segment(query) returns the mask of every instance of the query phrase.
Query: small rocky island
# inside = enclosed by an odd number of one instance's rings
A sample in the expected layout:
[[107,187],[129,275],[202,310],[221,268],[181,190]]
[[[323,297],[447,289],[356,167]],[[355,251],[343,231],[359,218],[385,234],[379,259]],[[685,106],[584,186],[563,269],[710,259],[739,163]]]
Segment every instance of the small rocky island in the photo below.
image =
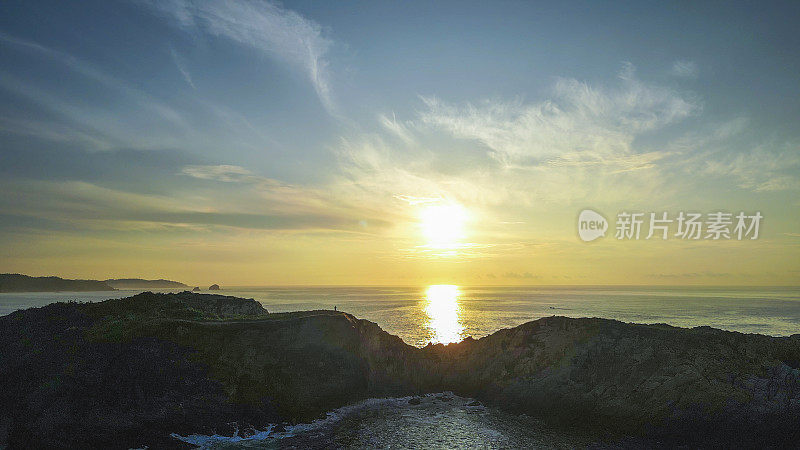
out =
[[603,319],[543,318],[475,340],[469,338],[457,344],[413,347],[368,321],[340,312],[322,311],[270,314],[256,300],[185,292],[176,294],[143,293],[129,298],[94,303],[60,303],[16,312],[0,318],[0,447],[161,448],[185,445],[170,434],[233,434],[235,430],[262,429],[269,423],[309,421],[330,410],[371,397],[394,397],[448,391],[515,414],[523,413],[556,428],[581,429],[595,442],[621,446],[758,447],[793,447],[800,438],[800,335],[784,338],[742,334],[703,327],[686,329],[662,325],[638,325]]
[[213,284],[207,289],[210,291],[216,291],[221,290],[220,286],[217,284]]

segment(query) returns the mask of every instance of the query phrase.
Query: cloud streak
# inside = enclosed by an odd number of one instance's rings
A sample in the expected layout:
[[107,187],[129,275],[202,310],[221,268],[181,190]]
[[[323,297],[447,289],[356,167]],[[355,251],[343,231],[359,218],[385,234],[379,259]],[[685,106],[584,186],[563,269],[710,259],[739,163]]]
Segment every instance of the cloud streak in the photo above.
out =
[[176,52],[174,48],[170,48],[170,52],[173,60],[177,68],[181,74],[188,85],[195,89],[197,88],[194,83],[191,75],[187,68],[185,63],[178,53]]
[[680,60],[674,62],[670,72],[672,75],[681,78],[696,78],[698,74],[698,69],[697,64],[692,61],[684,60]]
[[[25,194],[0,200],[4,214],[10,217],[23,217],[36,228],[71,230],[79,229],[104,231],[140,229],[144,227],[185,226],[208,230],[215,229],[292,232],[333,232],[364,233],[352,211],[334,207],[323,207],[304,196],[314,196],[309,192],[295,192],[290,196],[284,191],[275,193],[263,192],[260,185],[253,196],[240,192],[232,198],[210,196],[215,192],[199,189],[190,194],[174,192],[169,195],[138,194],[79,181],[49,181],[26,180],[1,182],[0,189],[15,189]],[[371,222],[373,227],[386,227],[385,222],[374,218]]]
[[700,111],[701,106],[696,100],[662,87],[646,84],[637,80],[632,66],[626,64],[620,76],[621,85],[614,89],[597,88],[574,79],[560,79],[553,86],[550,99],[536,103],[524,103],[520,101],[485,101],[479,104],[451,104],[434,97],[422,97],[427,110],[422,113],[421,120],[430,126],[447,131],[457,138],[475,140],[485,145],[493,158],[506,167],[522,165],[538,165],[544,160],[563,158],[573,162],[585,160],[595,164],[606,161],[613,165],[621,157],[630,157],[636,153],[631,144],[638,135],[674,124]]
[[703,172],[705,174],[723,177],[732,177],[741,188],[760,192],[795,190],[800,189],[800,180],[796,175],[800,168],[800,155],[797,148],[774,151],[774,149],[760,146],[749,151],[737,153],[728,152],[715,159],[706,160]]
[[384,133],[344,138],[337,148],[350,196],[361,196],[365,204],[388,205],[400,198],[410,207],[417,205],[416,199],[446,198],[473,208],[493,209],[498,218],[492,222],[520,221],[523,217],[507,217],[507,212],[546,205],[565,205],[577,201],[655,201],[670,195],[669,179],[660,172],[682,150],[668,147],[648,148],[635,144],[638,138],[679,124],[702,111],[702,104],[690,95],[638,80],[632,65],[625,64],[617,82],[611,86],[596,86],[573,79],[559,79],[551,86],[549,97],[536,102],[491,99],[476,103],[452,103],[433,96],[420,97],[423,106],[412,120],[399,120],[395,117],[379,116]]
[[251,181],[256,179],[250,171],[242,167],[233,165],[190,165],[182,168],[180,173],[186,175],[196,178],[207,180],[211,180],[231,183]]
[[174,19],[178,26],[188,29],[200,29],[209,34],[231,40],[254,49],[272,58],[279,60],[305,72],[321,102],[328,112],[335,114],[336,108],[330,84],[329,64],[327,55],[333,44],[332,40],[325,36],[322,28],[319,24],[275,3],[255,0],[208,0],[202,1],[172,0],[164,2],[151,2],[151,6]]
[[385,129],[399,138],[405,143],[410,145],[416,143],[412,133],[406,125],[397,121],[394,112],[390,118],[382,114],[378,116],[379,122]]
[[177,126],[185,127],[186,123],[183,117],[170,107],[148,94],[132,87],[127,83],[97,68],[93,65],[70,54],[53,49],[28,40],[18,38],[0,33],[0,41],[6,44],[40,56],[63,65],[87,78],[95,81],[124,95],[132,100],[138,105],[156,114],[161,118],[168,121]]

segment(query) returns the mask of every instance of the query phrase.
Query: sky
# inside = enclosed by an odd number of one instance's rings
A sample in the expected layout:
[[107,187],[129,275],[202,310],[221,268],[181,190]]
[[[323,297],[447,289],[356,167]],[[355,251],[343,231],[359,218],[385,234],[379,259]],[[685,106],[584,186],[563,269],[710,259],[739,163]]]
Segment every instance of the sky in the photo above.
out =
[[[250,0],[86,1],[9,1],[0,2],[0,272],[98,279],[126,277],[169,278],[195,285],[517,285],[522,284],[611,285],[799,285],[800,275],[800,31],[799,2],[278,2]],[[757,237],[688,239],[676,235],[681,212],[701,214],[701,221],[718,212],[762,216]],[[649,238],[646,219],[639,239],[616,238],[620,212],[671,218],[667,239]],[[585,243],[578,234],[578,216],[589,208],[608,220],[606,235]]]

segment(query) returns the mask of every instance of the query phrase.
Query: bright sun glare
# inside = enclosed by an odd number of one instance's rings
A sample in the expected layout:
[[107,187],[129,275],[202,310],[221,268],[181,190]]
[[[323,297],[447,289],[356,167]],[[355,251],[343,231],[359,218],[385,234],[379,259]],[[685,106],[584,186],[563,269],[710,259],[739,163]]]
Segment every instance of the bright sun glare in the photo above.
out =
[[467,218],[466,211],[460,205],[454,204],[430,205],[421,211],[421,223],[422,231],[427,241],[427,246],[437,249],[453,249],[458,247],[460,242],[464,237],[464,225]]
[[431,332],[431,342],[447,344],[460,341],[463,336],[464,327],[460,320],[461,308],[458,300],[460,293],[458,287],[454,285],[431,285],[426,292],[426,297],[425,312],[429,318],[428,326]]

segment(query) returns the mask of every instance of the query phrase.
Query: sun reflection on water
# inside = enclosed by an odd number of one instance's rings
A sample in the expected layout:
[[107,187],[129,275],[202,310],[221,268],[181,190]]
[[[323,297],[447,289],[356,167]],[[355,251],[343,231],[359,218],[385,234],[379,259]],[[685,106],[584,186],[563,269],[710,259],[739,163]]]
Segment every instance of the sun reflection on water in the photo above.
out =
[[428,321],[426,325],[429,329],[430,333],[430,342],[435,344],[440,343],[446,344],[459,341],[463,338],[464,327],[461,321],[461,307],[458,300],[460,293],[458,287],[454,285],[430,285],[426,292],[425,305],[424,310],[428,317]]

